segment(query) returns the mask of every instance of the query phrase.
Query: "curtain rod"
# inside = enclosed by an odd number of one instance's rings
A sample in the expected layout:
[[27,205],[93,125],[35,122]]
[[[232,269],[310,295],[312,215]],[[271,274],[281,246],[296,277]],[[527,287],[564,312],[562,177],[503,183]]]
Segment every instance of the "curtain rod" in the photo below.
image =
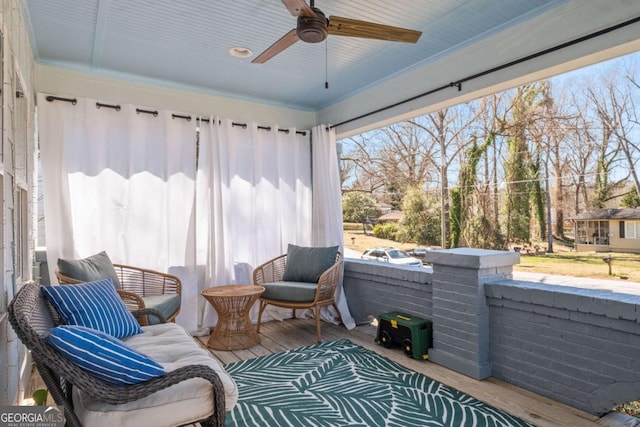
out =
[[69,102],[74,105],[78,104],[77,103],[77,99],[73,98],[67,98],[55,96],[46,96],[46,98],[45,98],[48,102],[59,101]]
[[388,110],[415,100],[450,88],[455,87],[460,91],[462,90],[462,84],[476,79],[531,60],[577,44],[603,35],[636,23],[640,21],[640,17],[636,17],[615,25],[560,44],[492,68],[469,76],[448,84],[444,85],[395,103],[358,116],[330,126],[332,129],[384,111]]
[[[48,102],[59,101],[69,102],[76,106],[77,103],[77,98],[67,98],[55,96],[47,96],[45,98]],[[110,108],[120,112],[121,106],[116,104],[115,105],[96,102],[96,108],[100,109],[101,107]],[[136,108],[136,113],[139,114],[141,113],[150,114],[157,118],[158,115],[158,110],[151,110]],[[192,116],[172,113],[172,118],[174,119],[178,118],[190,121]],[[246,128],[248,124],[244,123],[232,122],[232,126],[237,126]],[[272,126],[266,126],[258,125],[257,128],[261,130],[272,130]],[[282,129],[278,128],[277,131],[288,134],[291,131],[288,129]],[[307,132],[305,131],[296,131],[296,134],[298,134],[306,136]],[[209,123],[211,119],[203,118],[199,118],[200,121]]]

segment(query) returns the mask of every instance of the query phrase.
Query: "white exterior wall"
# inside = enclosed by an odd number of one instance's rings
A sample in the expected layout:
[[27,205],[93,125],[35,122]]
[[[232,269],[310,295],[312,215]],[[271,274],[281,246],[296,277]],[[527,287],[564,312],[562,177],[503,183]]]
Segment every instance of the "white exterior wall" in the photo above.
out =
[[[19,0],[3,0],[0,4],[0,28],[2,32],[2,147],[0,161],[0,178],[2,190],[0,202],[3,224],[0,234],[0,268],[2,272],[0,286],[0,405],[14,404],[22,397],[30,374],[31,366],[24,348],[14,334],[7,319],[7,306],[21,285],[32,278],[33,252],[33,227],[35,144],[34,139],[34,97],[33,86],[34,63],[32,51]],[[19,90],[20,97],[15,96]]]

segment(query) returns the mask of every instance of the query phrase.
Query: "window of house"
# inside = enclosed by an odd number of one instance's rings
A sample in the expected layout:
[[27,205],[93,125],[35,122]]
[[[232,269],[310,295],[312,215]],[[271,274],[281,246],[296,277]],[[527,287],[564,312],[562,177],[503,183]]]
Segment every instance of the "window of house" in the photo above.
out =
[[640,221],[625,221],[624,224],[624,238],[629,239],[636,239],[640,238]]
[[578,242],[582,244],[597,245],[609,245],[609,221],[602,221],[594,220],[592,221],[579,221],[577,224]]
[[15,96],[13,110],[13,127],[11,135],[11,144],[14,148],[15,179],[14,186],[14,204],[13,208],[14,214],[14,244],[15,276],[18,282],[22,282],[30,277],[29,252],[29,207],[28,194],[29,176],[32,172],[29,161],[30,154],[27,133],[27,104],[20,78],[16,72],[13,82],[15,89]]
[[29,224],[28,218],[29,214],[28,205],[28,191],[19,187],[16,192],[16,211],[19,215],[16,219],[16,234],[15,238],[16,252],[16,278],[27,279],[29,276],[29,271],[30,267],[28,253],[29,255],[29,234],[28,230]]

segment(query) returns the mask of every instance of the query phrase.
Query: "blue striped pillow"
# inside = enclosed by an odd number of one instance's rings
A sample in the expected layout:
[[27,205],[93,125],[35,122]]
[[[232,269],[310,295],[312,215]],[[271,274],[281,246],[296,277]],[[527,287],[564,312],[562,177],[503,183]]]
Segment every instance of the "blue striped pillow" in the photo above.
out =
[[48,342],[57,349],[67,358],[76,364],[104,381],[119,385],[134,384],[152,379],[166,374],[164,368],[152,359],[129,346],[120,340],[100,331],[80,326],[62,325],[50,329],[47,338]]
[[57,310],[65,324],[83,326],[101,331],[117,338],[122,338],[143,332],[135,318],[129,311],[116,291],[111,278],[98,281],[71,285],[49,286],[43,286],[42,289],[46,297]]

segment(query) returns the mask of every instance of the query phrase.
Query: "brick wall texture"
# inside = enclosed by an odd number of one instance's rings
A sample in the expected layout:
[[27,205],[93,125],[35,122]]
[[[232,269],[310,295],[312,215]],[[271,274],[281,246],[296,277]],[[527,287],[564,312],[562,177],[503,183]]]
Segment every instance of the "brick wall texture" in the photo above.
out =
[[470,270],[443,265],[433,265],[438,279],[436,284],[431,269],[401,267],[369,261],[347,260],[345,264],[344,289],[351,312],[357,324],[367,323],[382,313],[398,311],[433,320],[434,352],[442,362],[437,362],[463,373],[475,364],[481,368],[489,366],[491,376],[588,412],[601,415],[622,403],[640,399],[640,296],[585,289],[575,287],[511,280],[508,268]]

